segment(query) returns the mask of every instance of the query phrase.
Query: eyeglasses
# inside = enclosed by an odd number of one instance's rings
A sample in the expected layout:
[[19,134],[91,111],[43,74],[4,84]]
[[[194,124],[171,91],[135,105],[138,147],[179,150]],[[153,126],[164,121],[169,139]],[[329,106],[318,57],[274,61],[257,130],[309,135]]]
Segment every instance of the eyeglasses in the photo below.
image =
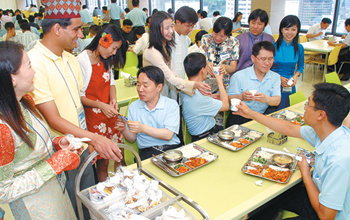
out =
[[274,61],[274,57],[260,57],[262,58],[256,57],[257,59],[263,62],[269,61],[267,62],[273,62]]
[[317,110],[319,109],[315,106],[310,106],[309,104],[309,100],[304,103],[304,107],[311,107],[315,109],[316,110]]

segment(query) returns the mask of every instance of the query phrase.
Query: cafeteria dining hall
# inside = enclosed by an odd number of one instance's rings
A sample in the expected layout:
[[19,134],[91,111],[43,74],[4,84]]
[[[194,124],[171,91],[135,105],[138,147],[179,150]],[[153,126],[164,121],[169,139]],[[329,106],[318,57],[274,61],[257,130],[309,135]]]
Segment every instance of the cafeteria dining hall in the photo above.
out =
[[0,2],[0,220],[69,220],[122,220],[197,220],[204,219],[227,220],[310,220],[325,219],[350,220],[350,210],[350,0],[180,0],[8,0]]

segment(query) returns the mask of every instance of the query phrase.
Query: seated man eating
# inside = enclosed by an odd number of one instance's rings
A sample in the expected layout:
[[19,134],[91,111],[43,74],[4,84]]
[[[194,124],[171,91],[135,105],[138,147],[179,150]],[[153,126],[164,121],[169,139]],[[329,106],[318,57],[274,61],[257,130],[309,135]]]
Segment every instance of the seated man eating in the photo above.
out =
[[[254,44],[252,51],[251,59],[254,65],[245,69],[238,71],[231,77],[229,87],[227,92],[229,96],[229,99],[237,98],[243,101],[252,109],[260,113],[270,113],[274,110],[268,106],[278,106],[281,100],[281,96],[280,87],[281,83],[280,79],[280,75],[270,70],[274,61],[275,49],[274,45],[270,42],[266,41],[262,41]],[[242,124],[250,120],[238,115],[229,114],[227,121],[227,126],[230,126],[234,124]]]
[[124,136],[129,142],[133,142],[136,140],[138,145],[140,158],[144,160],[155,155],[157,155],[167,150],[179,147],[180,141],[177,135],[179,131],[180,117],[179,107],[176,101],[160,94],[163,88],[164,82],[165,81],[163,72],[160,68],[153,66],[148,66],[140,69],[137,75],[138,80],[137,84],[137,88],[139,99],[132,103],[130,105],[128,109],[128,118],[127,127],[122,120],[117,120],[117,126],[122,132]]
[[[201,94],[197,89],[194,95],[190,96],[184,93],[181,93],[182,102],[183,108],[183,115],[186,122],[189,133],[192,135],[192,141],[195,141],[204,138],[210,134],[215,133],[224,128],[221,126],[217,126],[215,118],[218,112],[227,111],[229,108],[229,103],[227,94],[223,84],[223,73],[219,74],[214,74],[218,85],[219,91],[219,96],[220,100],[217,100],[209,96],[205,96]],[[191,53],[185,58],[184,63],[185,70],[189,80],[192,81],[202,82],[207,79],[208,66],[206,61],[206,57],[200,53]]]
[[269,213],[273,210],[285,209],[297,213],[300,219],[350,219],[350,174],[349,170],[350,164],[349,144],[350,140],[350,130],[346,126],[342,125],[344,118],[348,115],[350,108],[350,94],[348,90],[340,85],[329,83],[322,83],[314,85],[315,89],[304,106],[304,114],[305,126],[296,125],[281,119],[272,118],[253,111],[242,102],[237,106],[238,110],[237,114],[247,118],[251,118],[273,130],[292,137],[302,138],[306,140],[311,146],[315,147],[315,167],[312,173],[310,167],[304,156],[302,156],[302,160],[297,163],[303,180],[303,184],[292,188],[290,193],[284,194],[276,199],[271,206],[266,209],[264,213],[257,213],[258,220],[262,215],[268,219],[273,219],[273,213],[269,216],[265,213]]

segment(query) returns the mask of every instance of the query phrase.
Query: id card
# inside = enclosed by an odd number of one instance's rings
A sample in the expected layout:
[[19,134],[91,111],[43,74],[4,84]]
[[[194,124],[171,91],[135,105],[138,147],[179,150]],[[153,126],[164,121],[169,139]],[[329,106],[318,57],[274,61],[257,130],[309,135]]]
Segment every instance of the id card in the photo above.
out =
[[87,128],[85,116],[84,110],[82,106],[81,107],[77,109],[77,111],[79,122],[80,128],[84,129],[85,131]]
[[291,93],[292,91],[292,87],[283,87],[282,92]]
[[225,54],[220,55],[221,60],[228,60],[230,58],[230,54],[229,53],[225,53]]
[[64,194],[65,191],[66,185],[66,180],[67,182],[66,176],[64,172],[63,172],[57,176],[57,179],[61,188]]

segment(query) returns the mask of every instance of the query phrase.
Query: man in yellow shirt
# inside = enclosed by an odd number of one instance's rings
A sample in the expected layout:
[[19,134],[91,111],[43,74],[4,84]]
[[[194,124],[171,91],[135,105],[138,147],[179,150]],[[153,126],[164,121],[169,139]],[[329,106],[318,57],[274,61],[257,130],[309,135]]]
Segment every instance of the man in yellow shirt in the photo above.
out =
[[[91,139],[90,143],[101,156],[107,159],[112,159],[119,162],[122,157],[120,150],[116,143],[102,136],[87,131],[83,107],[80,98],[80,90],[83,86],[82,76],[79,64],[76,58],[71,54],[65,51],[71,51],[75,46],[77,39],[82,37],[79,0],[71,1],[63,0],[59,1],[55,0],[45,0],[46,8],[45,18],[42,25],[44,35],[42,40],[38,42],[28,54],[30,58],[33,68],[36,72],[34,80],[35,89],[33,93],[35,104],[50,126],[55,131],[64,134],[72,134],[77,137],[87,137]],[[77,213],[74,191],[74,181],[77,170],[67,172],[68,180],[66,185],[74,208]],[[81,184],[81,188],[87,188],[95,183],[91,165],[86,170],[82,178]],[[89,155],[86,150],[81,156],[81,162]],[[66,11],[63,10],[62,3],[70,5]],[[84,214],[85,218],[88,219],[88,213],[85,209]],[[58,10],[49,6],[55,5],[62,10]]]

